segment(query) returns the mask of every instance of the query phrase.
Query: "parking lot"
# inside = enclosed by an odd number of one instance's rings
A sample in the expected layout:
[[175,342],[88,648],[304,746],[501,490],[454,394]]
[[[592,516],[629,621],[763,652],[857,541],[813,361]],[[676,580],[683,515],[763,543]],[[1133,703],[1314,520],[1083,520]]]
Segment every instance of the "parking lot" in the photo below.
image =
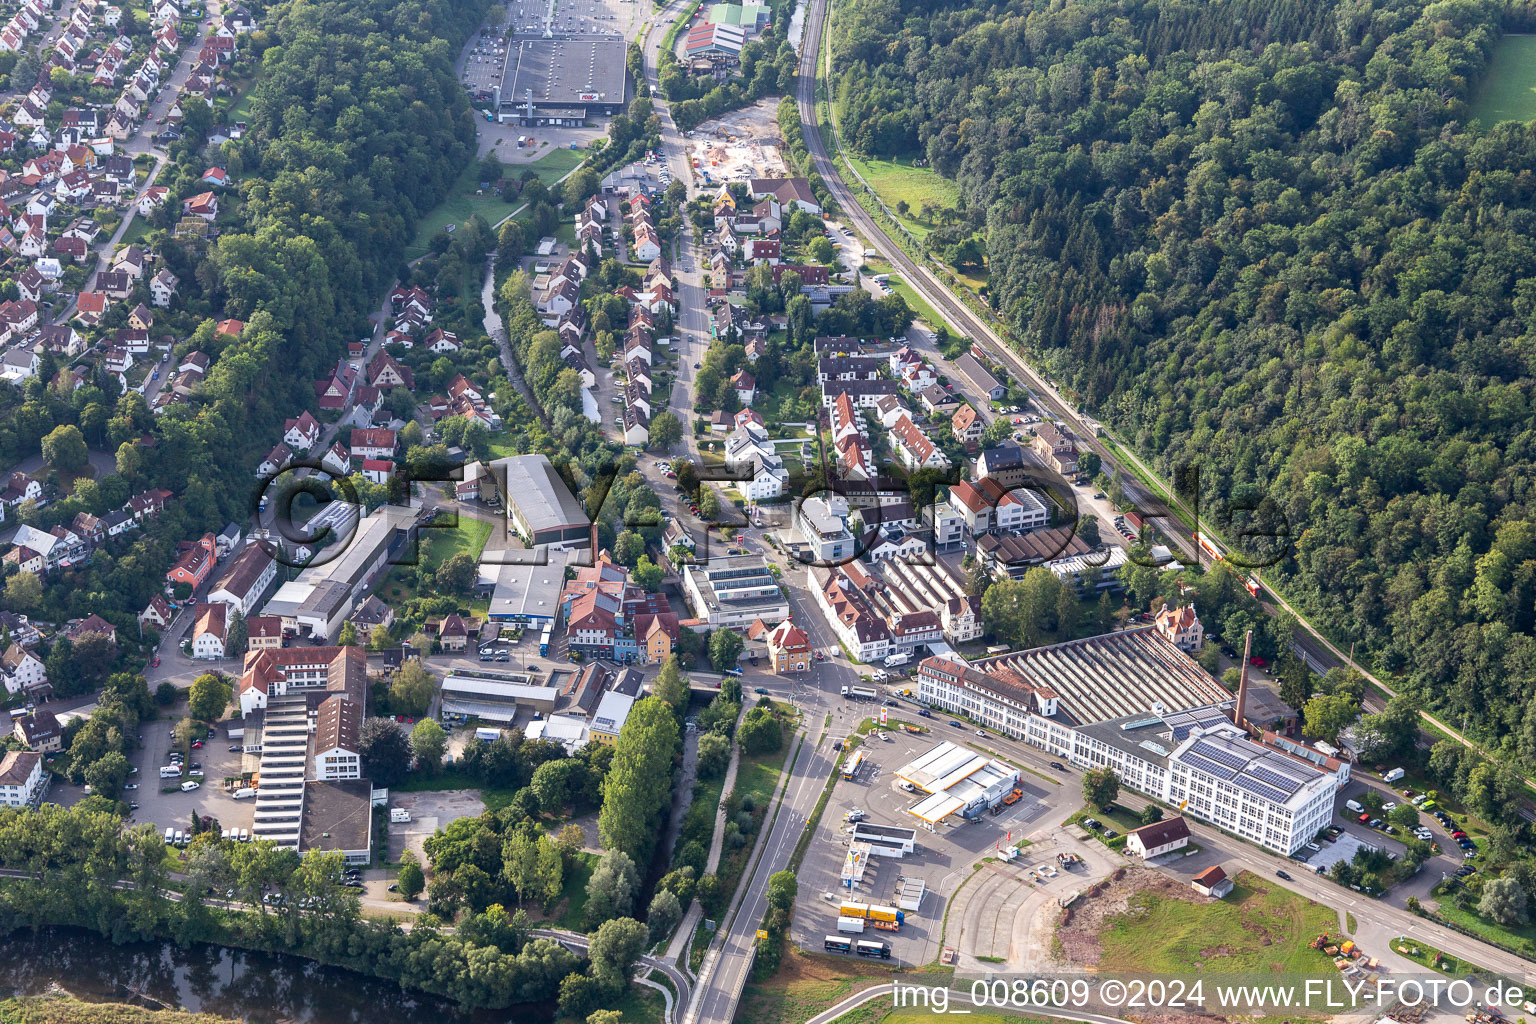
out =
[[[124,791],[123,800],[140,805],[132,813],[131,822],[153,824],[162,832],[166,827],[188,830],[193,813],[214,818],[221,828],[251,828],[255,800],[237,800],[223,787],[223,779],[256,769],[256,757],[230,752],[226,723],[220,723],[212,739],[204,739],[204,746],[189,753],[182,778],[160,779],[159,768],[169,763],[174,721],[153,720],[141,724],[142,747],[130,760],[139,773],[130,777],[128,785],[138,787]],[[84,788],[57,780],[50,790],[47,799],[67,806],[85,798]],[[199,789],[185,793],[179,788],[187,779],[193,763],[200,765],[204,773]]]
[[387,860],[392,863],[398,863],[403,852],[408,849],[414,852],[423,865],[427,862],[422,845],[440,826],[462,817],[477,817],[485,811],[485,805],[478,792],[461,790],[412,793],[400,792],[391,793],[390,810],[404,809],[412,815],[412,821],[403,823],[391,822],[389,826]]
[[[791,935],[795,942],[810,952],[822,953],[824,936],[834,934],[842,900],[896,906],[898,888],[903,880],[921,880],[928,888],[918,911],[906,911],[902,928],[894,932],[867,929],[862,937],[888,942],[894,960],[904,964],[927,964],[941,953],[945,908],[950,895],[979,859],[1008,844],[1048,825],[1045,786],[1027,772],[1021,773],[1022,800],[969,822],[955,815],[933,831],[906,810],[920,798],[899,788],[894,769],[946,739],[959,743],[961,738],[933,732],[917,736],[898,731],[885,733],[890,739],[868,738],[863,764],[854,780],[838,779],[799,873],[802,897],[797,901]],[[864,810],[866,823],[917,829],[916,851],[901,858],[871,857],[861,881],[850,889],[842,888],[840,878],[848,850],[848,812]]]

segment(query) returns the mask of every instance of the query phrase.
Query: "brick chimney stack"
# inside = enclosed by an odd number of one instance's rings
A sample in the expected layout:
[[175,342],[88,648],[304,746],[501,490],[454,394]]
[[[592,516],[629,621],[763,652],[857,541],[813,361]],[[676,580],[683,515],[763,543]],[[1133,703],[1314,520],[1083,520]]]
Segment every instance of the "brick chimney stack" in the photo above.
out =
[[1233,714],[1233,723],[1246,730],[1246,722],[1245,717],[1248,681],[1249,676],[1252,638],[1252,630],[1248,630],[1245,635],[1240,673],[1240,678],[1237,699]]

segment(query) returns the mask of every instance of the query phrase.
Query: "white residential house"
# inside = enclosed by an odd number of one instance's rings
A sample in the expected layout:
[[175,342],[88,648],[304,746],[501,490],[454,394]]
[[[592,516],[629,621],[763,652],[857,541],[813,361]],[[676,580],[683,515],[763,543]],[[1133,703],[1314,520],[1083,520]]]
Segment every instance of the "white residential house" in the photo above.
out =
[[321,459],[321,465],[337,476],[343,476],[350,475],[352,467],[351,458],[345,446],[338,442],[330,447]]
[[897,421],[891,432],[891,438],[896,455],[907,469],[913,471],[924,468],[944,468],[950,465],[949,459],[909,417],[903,414]]
[[192,653],[194,658],[212,660],[224,658],[229,605],[221,603],[197,604],[195,611],[195,622],[192,635]]
[[179,279],[167,269],[162,269],[151,279],[149,287],[152,303],[159,307],[168,307],[174,297]]
[[0,805],[14,807],[28,806],[36,801],[43,788],[43,754],[32,751],[10,751],[0,761]]
[[44,663],[39,657],[14,641],[0,657],[0,674],[3,678],[6,690],[13,695],[28,690],[34,689],[47,683],[47,675]]
[[306,409],[296,418],[286,420],[283,442],[295,451],[308,452],[318,440],[321,432],[321,425]]
[[735,485],[748,500],[761,501],[779,497],[784,493],[789,481],[789,474],[766,429],[761,425],[749,421],[741,424],[726,438],[724,455],[727,468],[751,471],[752,479],[737,481]]

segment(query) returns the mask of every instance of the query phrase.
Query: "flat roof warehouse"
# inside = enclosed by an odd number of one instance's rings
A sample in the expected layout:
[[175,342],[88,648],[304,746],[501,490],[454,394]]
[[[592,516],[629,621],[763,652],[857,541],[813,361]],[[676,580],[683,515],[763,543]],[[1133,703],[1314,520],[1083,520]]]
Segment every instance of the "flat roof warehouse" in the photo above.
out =
[[626,91],[626,55],[624,38],[612,34],[567,37],[515,39],[507,49],[502,79],[501,101],[498,116],[504,120],[524,117],[530,94],[536,117],[583,118],[592,112],[613,113],[623,110]]
[[1018,770],[1000,761],[945,741],[897,769],[895,775],[929,796],[907,809],[910,813],[931,825],[957,812],[964,813],[999,801],[1016,786],[1019,778]]

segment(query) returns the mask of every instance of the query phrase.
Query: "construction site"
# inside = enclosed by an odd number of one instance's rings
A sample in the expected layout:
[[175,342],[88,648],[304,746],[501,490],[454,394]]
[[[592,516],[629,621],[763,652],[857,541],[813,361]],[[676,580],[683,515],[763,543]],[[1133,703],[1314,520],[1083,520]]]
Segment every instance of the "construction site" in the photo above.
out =
[[701,182],[707,185],[749,180],[755,177],[776,177],[789,175],[781,150],[781,140],[776,118],[776,103],[771,100],[761,100],[751,106],[703,123],[691,132],[688,141],[690,162]]

